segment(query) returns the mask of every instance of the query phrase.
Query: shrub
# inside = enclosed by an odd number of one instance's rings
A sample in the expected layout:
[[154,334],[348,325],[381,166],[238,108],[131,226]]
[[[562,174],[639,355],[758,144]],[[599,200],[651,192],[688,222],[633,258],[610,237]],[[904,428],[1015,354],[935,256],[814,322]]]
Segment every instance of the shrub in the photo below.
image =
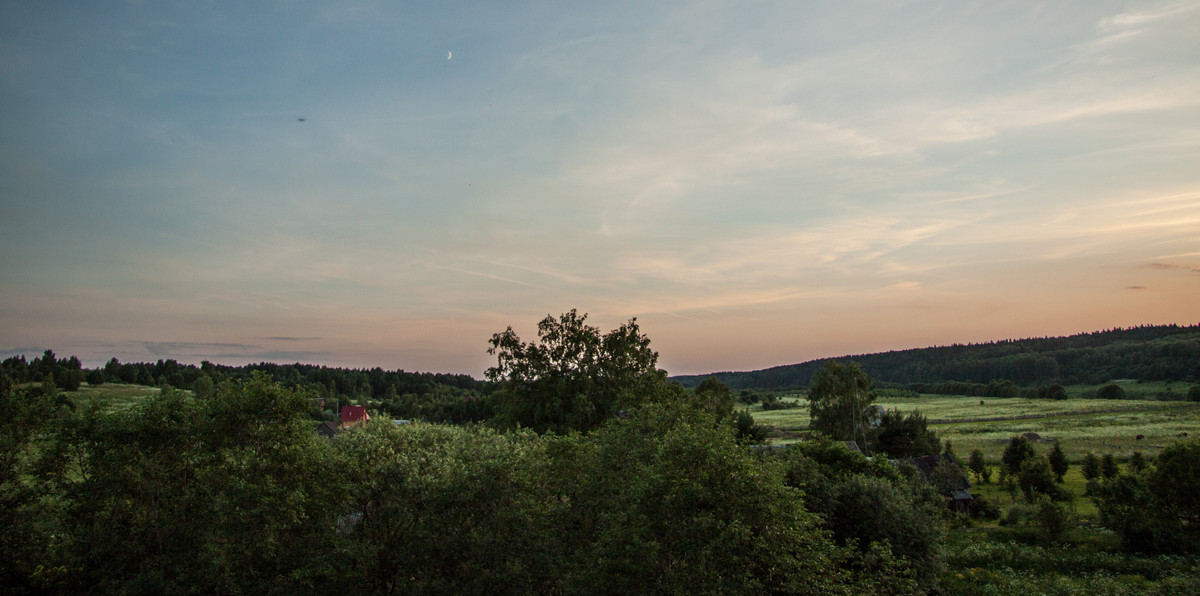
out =
[[989,520],[998,520],[1001,516],[1000,510],[990,501],[983,497],[976,497],[971,504],[971,517],[976,519]]
[[1039,387],[1037,393],[1037,398],[1057,400],[1066,400],[1068,396],[1064,387],[1058,383],[1054,383],[1047,386]]
[[1017,435],[1011,437],[1008,445],[1002,453],[1001,460],[1006,468],[1010,476],[1015,476],[1019,471],[1022,463],[1025,459],[1035,456],[1036,454],[1033,448],[1025,438]]
[[1108,384],[1097,390],[1096,397],[1100,399],[1124,399],[1126,396],[1124,389],[1118,385],[1114,384]]
[[1053,472],[1050,464],[1046,457],[1042,456],[1027,457],[1022,463],[1018,475],[1018,482],[1026,498],[1033,499],[1035,493],[1046,495],[1051,495],[1055,488]]
[[1102,476],[1107,480],[1114,478],[1118,475],[1119,471],[1118,465],[1113,454],[1107,453],[1101,458],[1100,465],[1100,471]]
[[1081,467],[1081,472],[1084,478],[1089,481],[1099,478],[1101,475],[1101,471],[1100,462],[1097,456],[1093,453],[1087,453]]

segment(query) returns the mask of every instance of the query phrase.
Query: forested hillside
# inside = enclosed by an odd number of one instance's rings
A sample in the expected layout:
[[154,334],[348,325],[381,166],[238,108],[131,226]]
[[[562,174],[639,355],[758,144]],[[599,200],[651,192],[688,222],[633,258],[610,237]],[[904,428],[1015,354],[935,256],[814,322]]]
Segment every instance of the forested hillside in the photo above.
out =
[[[1100,384],[1113,379],[1136,379],[1150,381],[1194,381],[1200,377],[1200,325],[1165,325],[1117,329],[1059,337],[1033,338],[977,344],[960,344],[859,355],[843,356],[835,359],[857,362],[865,372],[878,382],[921,389],[920,385],[951,382],[985,384],[1007,380],[1020,387],[1032,387],[1058,382],[1066,384]],[[706,378],[714,376],[735,389],[763,389],[780,390],[805,388],[828,359],[821,359],[798,364],[779,366],[761,370],[672,377],[686,386],[693,387]]]

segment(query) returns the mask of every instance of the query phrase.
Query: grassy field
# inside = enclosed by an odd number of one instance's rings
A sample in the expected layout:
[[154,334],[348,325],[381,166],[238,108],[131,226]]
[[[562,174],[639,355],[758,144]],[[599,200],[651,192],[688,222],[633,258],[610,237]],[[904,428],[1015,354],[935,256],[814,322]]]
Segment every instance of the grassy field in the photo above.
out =
[[108,407],[114,410],[120,410],[127,409],[135,405],[148,396],[157,394],[161,392],[160,388],[131,384],[109,383],[95,386],[84,383],[77,392],[62,392],[73,399],[81,407],[94,400],[99,399],[104,400]]
[[[951,441],[957,453],[964,457],[976,448],[982,450],[989,462],[997,462],[1009,438],[1015,434],[1036,433],[1042,438],[1034,447],[1047,452],[1051,443],[1057,438],[1071,461],[1079,461],[1088,452],[1111,453],[1123,460],[1136,450],[1152,456],[1184,433],[1191,437],[1200,436],[1200,402],[1163,401],[1157,396],[1167,388],[1148,383],[1143,386],[1155,395],[1154,399],[1103,400],[1081,397],[1060,401],[1013,398],[986,398],[955,396],[925,395],[914,398],[880,398],[877,403],[888,409],[897,409],[903,412],[919,410],[930,420],[931,427],[942,439]],[[777,430],[776,441],[791,442],[808,428],[809,414],[805,401],[798,395],[782,398],[786,401],[797,400],[801,407],[786,410],[764,411],[758,406],[751,408],[751,413],[759,423],[772,426]],[[1095,387],[1070,387],[1068,395],[1083,396],[1094,393]]]

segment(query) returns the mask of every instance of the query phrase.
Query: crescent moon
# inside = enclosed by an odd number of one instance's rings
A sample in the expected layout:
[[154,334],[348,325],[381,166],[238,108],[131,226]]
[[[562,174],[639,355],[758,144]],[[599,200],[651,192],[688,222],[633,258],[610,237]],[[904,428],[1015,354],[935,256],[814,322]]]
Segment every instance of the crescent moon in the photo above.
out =
[[450,60],[452,57],[452,52],[447,51],[449,52],[448,53],[447,60]]

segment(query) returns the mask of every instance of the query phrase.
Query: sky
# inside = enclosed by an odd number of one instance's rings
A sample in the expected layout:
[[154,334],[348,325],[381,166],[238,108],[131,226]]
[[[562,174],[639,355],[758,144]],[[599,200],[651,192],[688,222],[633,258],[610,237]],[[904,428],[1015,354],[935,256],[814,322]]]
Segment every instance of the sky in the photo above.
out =
[[672,375],[753,369],[849,354],[1200,320],[1200,2],[664,1],[65,2],[0,0],[0,355],[75,354],[89,367],[108,361],[282,362],[483,375],[488,338],[509,326],[533,340],[539,319],[577,309],[605,332],[634,317]]

